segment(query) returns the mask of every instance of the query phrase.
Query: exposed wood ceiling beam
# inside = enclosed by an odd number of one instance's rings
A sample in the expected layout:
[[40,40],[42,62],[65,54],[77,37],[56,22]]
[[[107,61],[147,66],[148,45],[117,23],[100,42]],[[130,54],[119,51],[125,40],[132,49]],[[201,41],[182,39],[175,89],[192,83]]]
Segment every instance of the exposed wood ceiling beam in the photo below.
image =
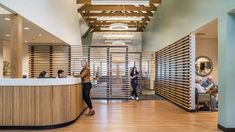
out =
[[[117,32],[119,31],[114,30],[106,31],[101,30],[100,28],[107,28],[113,23],[127,23],[129,28],[137,27],[137,28],[137,32],[143,32],[143,31],[145,27],[148,23],[153,15],[153,11],[156,11],[157,8],[156,5],[161,3],[161,0],[149,0],[150,3],[149,6],[139,5],[140,6],[130,5],[90,5],[92,4],[91,0],[77,0],[78,5],[79,4],[83,4],[83,5],[78,11],[82,16],[90,28],[87,32],[86,35],[90,32],[98,32],[96,31],[105,32]],[[124,16],[132,18],[134,17],[141,18],[140,20],[136,19],[136,20],[131,19],[127,20],[118,20],[118,17],[126,17]],[[133,32],[132,31],[133,30],[126,30],[122,31],[119,32]],[[115,17],[115,20],[109,20],[113,18],[108,17]],[[103,20],[99,20],[99,18],[102,18],[103,16]],[[105,20],[106,16],[108,18]]]
[[[89,22],[94,21],[94,22],[99,21],[101,21],[96,19],[98,18],[86,18],[85,20]],[[145,22],[150,21],[150,18],[146,17],[141,19],[143,20],[141,21]],[[104,21],[108,22],[106,21],[108,20],[105,20]],[[110,21],[112,20],[109,20],[107,21]],[[115,20],[113,20],[113,21],[117,21]],[[132,21],[134,20],[129,20]]]
[[131,22],[123,21],[106,21],[104,22],[98,21],[94,22],[87,23],[90,25],[99,25],[106,24],[119,23],[123,23],[132,24],[132,25],[136,24],[141,25],[139,24],[145,25],[149,24],[147,22],[137,21],[129,21]]
[[[77,0],[77,4],[91,4],[91,0]],[[149,3],[152,4],[160,4],[161,2],[161,0],[149,0]]]
[[105,11],[103,10],[108,11],[125,11],[123,10],[130,11],[156,11],[157,7],[156,7],[153,5],[151,3],[149,7],[141,6],[138,7],[133,5],[126,5],[122,6],[118,5],[92,5],[86,4],[77,10],[79,11],[77,12],[86,11]]
[[161,4],[161,0],[149,0],[149,3],[152,4]]
[[118,17],[123,16],[134,17],[149,16],[153,16],[153,13],[152,12],[149,12],[145,13],[87,13],[83,14],[83,16],[96,17],[96,16],[99,17],[107,17],[110,16],[108,17],[112,16],[115,17],[120,16]]

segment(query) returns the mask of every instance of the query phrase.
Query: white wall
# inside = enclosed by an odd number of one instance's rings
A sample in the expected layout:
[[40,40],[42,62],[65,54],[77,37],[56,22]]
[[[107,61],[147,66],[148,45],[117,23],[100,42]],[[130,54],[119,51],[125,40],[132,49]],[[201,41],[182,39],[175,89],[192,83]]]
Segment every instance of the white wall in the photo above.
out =
[[0,0],[0,4],[1,4],[19,14],[40,27],[54,35],[67,43],[71,45],[80,45],[81,43],[81,38],[79,24],[79,17],[77,11],[77,7],[76,0]]

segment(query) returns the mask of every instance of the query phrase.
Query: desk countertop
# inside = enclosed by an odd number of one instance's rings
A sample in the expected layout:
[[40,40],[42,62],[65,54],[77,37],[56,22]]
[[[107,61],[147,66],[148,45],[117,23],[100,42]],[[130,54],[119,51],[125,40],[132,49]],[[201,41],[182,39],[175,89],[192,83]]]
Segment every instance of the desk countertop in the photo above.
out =
[[79,78],[41,78],[43,79],[35,78],[32,78],[28,79],[0,79],[0,86],[50,86],[67,85],[71,85],[81,83],[81,79]]

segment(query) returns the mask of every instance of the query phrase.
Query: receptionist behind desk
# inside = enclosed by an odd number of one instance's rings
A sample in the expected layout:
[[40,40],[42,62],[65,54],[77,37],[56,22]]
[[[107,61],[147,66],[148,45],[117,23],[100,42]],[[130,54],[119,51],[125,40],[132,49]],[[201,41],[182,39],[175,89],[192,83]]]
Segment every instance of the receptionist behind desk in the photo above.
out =
[[46,71],[42,71],[42,73],[41,71],[38,77],[39,78],[48,78],[49,76],[47,72]]
[[65,78],[67,76],[64,75],[64,71],[62,70],[58,70],[57,74],[57,78]]

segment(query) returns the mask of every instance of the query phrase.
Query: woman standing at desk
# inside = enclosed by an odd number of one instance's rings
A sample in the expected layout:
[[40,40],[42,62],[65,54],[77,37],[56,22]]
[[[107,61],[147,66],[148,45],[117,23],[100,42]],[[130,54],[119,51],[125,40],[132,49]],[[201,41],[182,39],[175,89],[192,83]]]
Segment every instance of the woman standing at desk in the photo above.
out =
[[86,60],[82,60],[81,63],[81,65],[83,68],[79,75],[79,77],[83,78],[82,79],[83,91],[83,99],[89,108],[89,114],[88,112],[87,116],[93,116],[95,114],[95,110],[94,112],[93,107],[90,96],[90,91],[92,87],[92,85],[90,79],[90,69],[88,67]]

